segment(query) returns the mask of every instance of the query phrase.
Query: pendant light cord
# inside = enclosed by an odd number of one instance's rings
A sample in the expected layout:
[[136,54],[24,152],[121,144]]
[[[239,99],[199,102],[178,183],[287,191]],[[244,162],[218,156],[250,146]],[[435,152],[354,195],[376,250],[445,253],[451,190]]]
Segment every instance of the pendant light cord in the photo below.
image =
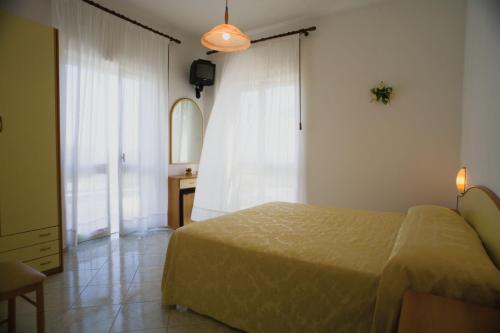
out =
[[228,24],[228,0],[226,0],[225,11],[225,24]]

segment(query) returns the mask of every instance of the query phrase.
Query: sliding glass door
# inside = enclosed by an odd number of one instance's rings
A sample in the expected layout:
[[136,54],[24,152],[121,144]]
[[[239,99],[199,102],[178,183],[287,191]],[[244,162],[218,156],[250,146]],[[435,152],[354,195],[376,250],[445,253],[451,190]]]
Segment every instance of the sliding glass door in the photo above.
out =
[[140,119],[138,88],[138,83],[131,78],[126,78],[121,82],[123,95],[122,98],[123,103],[120,114],[120,136],[119,173],[119,217],[120,215],[118,230],[123,234],[129,233],[138,229],[138,223],[137,218],[141,204],[139,174],[139,158],[140,153],[139,149],[140,137],[139,133]]
[[[142,80],[140,75],[120,71],[118,65],[106,61],[97,69],[72,66],[64,66],[64,79],[68,83],[62,100],[64,109],[72,112],[65,112],[62,122],[66,220],[75,239],[69,238],[70,242],[74,243],[115,233],[125,234],[166,225],[166,193],[165,184],[166,176],[167,134],[166,111],[157,107],[158,100],[153,95],[158,93],[154,81]],[[150,97],[155,101],[153,106],[147,101]],[[84,94],[89,94],[93,98],[87,98]]]
[[115,232],[122,234],[149,229],[166,225],[166,196],[168,124],[168,40],[102,12],[80,1],[53,1],[53,20],[59,30],[59,41],[61,116],[61,149],[63,165],[63,172],[66,242],[70,244]]
[[[166,226],[166,192],[167,162],[166,158],[168,137],[167,122],[167,110],[158,109],[158,94],[159,88],[149,76],[127,73],[122,73],[120,83],[120,99],[121,105],[119,109],[119,166],[118,170],[119,202],[119,224],[118,229],[121,235],[136,231],[144,232],[152,228]],[[157,112],[147,112],[151,109]],[[112,226],[113,230],[117,229]]]
[[[67,239],[72,243],[106,235],[111,232],[111,224],[112,204],[110,194],[112,189],[113,163],[112,153],[117,130],[113,125],[118,107],[116,98],[118,88],[115,81],[112,64],[103,62],[100,67],[65,65],[61,72],[62,80],[67,83],[61,93],[61,108],[72,112],[61,112],[61,130],[65,211],[65,220],[70,227]],[[89,94],[93,98],[86,98]]]

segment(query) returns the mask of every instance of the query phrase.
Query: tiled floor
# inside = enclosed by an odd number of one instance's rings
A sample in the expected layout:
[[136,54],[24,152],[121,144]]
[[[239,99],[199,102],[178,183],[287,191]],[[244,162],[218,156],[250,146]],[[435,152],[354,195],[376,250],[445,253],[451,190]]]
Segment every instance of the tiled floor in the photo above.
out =
[[[115,236],[82,243],[78,248],[69,250],[64,256],[65,272],[48,277],[45,283],[46,332],[58,332],[98,333],[103,332],[191,333],[196,332],[239,332],[209,318],[190,312],[180,312],[171,307],[162,306],[160,301],[161,293],[160,288],[166,251],[171,231],[157,231],[144,235],[134,235],[120,238]],[[17,320],[18,332],[35,332],[35,311],[33,306],[18,297],[17,306]],[[6,317],[6,305],[4,301],[0,306],[0,320]],[[6,332],[6,326],[2,325],[0,332]]]

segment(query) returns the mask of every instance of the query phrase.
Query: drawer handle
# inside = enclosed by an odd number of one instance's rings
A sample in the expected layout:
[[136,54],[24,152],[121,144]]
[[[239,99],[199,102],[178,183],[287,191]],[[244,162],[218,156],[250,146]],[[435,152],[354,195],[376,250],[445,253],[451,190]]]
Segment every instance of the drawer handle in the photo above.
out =
[[50,245],[49,247],[40,248],[40,252],[42,252],[47,251],[51,249]]
[[50,231],[49,233],[39,234],[39,237],[46,237],[50,235],[51,235]]
[[40,266],[44,266],[49,264],[53,261],[44,261],[46,262],[42,262],[41,261]]

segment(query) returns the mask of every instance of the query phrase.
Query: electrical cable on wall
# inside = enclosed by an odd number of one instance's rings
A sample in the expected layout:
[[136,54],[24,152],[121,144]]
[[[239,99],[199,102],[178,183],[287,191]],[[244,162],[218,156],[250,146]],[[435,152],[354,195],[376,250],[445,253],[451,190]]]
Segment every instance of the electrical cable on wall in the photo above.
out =
[[302,85],[302,78],[301,59],[301,36],[299,33],[299,130],[302,131]]

